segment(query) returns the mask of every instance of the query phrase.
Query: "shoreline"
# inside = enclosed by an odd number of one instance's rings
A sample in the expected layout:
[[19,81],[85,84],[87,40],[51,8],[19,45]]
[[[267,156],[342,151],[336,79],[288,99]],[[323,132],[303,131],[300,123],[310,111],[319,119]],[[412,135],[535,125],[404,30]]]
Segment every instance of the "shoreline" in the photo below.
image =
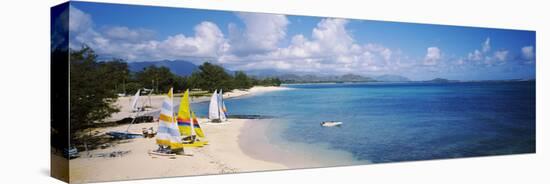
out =
[[[192,150],[193,156],[178,155],[174,158],[169,158],[149,155],[148,151],[156,149],[155,138],[143,138],[115,141],[107,148],[80,152],[80,157],[70,160],[69,173],[71,183],[81,183],[166,177],[194,176],[220,174],[307,168],[346,166],[361,164],[369,164],[369,162],[354,160],[352,154],[344,151],[334,150],[322,145],[301,143],[293,143],[282,138],[283,132],[287,127],[274,119],[259,120],[255,119],[230,119],[223,123],[208,123],[207,119],[201,118],[200,122],[209,144],[200,148],[186,148],[185,150]],[[155,131],[158,127],[158,122],[133,124],[128,131],[136,133],[140,132],[142,128],[154,127]],[[101,134],[110,131],[121,131],[127,129],[127,124],[118,126],[95,129]],[[100,157],[114,152],[128,152],[122,156],[110,157]]]
[[371,162],[366,160],[360,161],[355,159],[351,153],[346,151],[332,149],[326,144],[314,144],[297,142],[293,142],[284,138],[286,129],[289,128],[287,123],[277,119],[267,119],[252,122],[245,125],[239,137],[239,144],[245,153],[254,158],[282,164],[291,169],[312,168],[323,167],[346,166],[361,164],[371,164]]
[[[230,118],[226,123],[208,123],[208,119],[200,118],[201,126],[206,136],[205,140],[209,141],[209,145],[199,148],[186,148],[184,152],[191,149],[194,156],[177,155],[175,159],[149,155],[148,151],[156,149],[155,138],[142,138],[114,141],[105,147],[88,151],[80,150],[80,157],[70,160],[69,174],[71,182],[80,183],[166,177],[189,176],[250,172],[322,167],[345,166],[370,163],[364,161],[360,162],[354,159],[352,153],[331,149],[326,145],[301,143],[288,141],[284,137],[285,128],[289,128],[287,123],[279,119],[238,119]],[[270,87],[268,88],[259,88],[239,93],[231,93],[225,98],[233,98],[259,94],[279,90],[287,90],[292,88],[278,87]],[[158,122],[149,122],[130,125],[129,132],[140,133],[143,128],[152,128],[158,131]],[[110,131],[125,131],[129,124],[124,124],[115,126],[99,128],[93,130],[98,136]],[[113,157],[107,155],[123,151],[124,154]]]
[[[293,89],[289,87],[279,86],[255,86],[247,90],[242,90],[236,89],[230,92],[223,93],[223,99],[229,99],[248,96],[256,95],[268,92],[272,92]],[[125,118],[132,117],[135,113],[131,112],[130,105],[133,96],[127,96],[125,97],[119,97],[113,105],[119,108],[121,112],[114,113],[108,118],[105,119],[105,122],[113,122],[121,120]],[[162,103],[164,99],[164,95],[155,95],[151,96],[142,96],[138,102],[138,104],[145,104],[150,105],[153,110],[149,110],[141,113],[144,114],[154,114],[158,112],[161,107]],[[191,97],[190,100],[191,103],[197,103],[206,102],[210,100],[210,96],[203,96],[199,97]],[[179,104],[181,97],[174,97],[175,104]]]
[[[200,118],[201,126],[206,136],[205,140],[209,141],[209,145],[199,148],[186,148],[193,151],[193,156],[177,155],[175,159],[152,156],[147,153],[156,148],[155,138],[140,138],[125,140],[114,140],[97,149],[87,151],[80,150],[80,157],[70,160],[69,174],[71,182],[80,183],[120,180],[183,176],[190,176],[231,173],[289,169],[283,164],[254,157],[244,152],[240,143],[242,133],[250,130],[246,125],[256,123],[257,119],[228,119],[228,122],[219,124],[207,123],[208,119]],[[285,87],[254,87],[248,91],[236,90],[224,94],[224,98],[234,98],[260,94],[268,92],[292,89]],[[113,117],[127,117],[131,115],[129,106],[131,97],[121,97],[116,101],[122,111]],[[128,124],[119,125],[92,129],[95,135],[101,136],[110,131],[126,131]],[[141,133],[142,128],[152,128],[158,131],[158,122],[148,122],[130,125],[129,133]],[[164,97],[160,95],[151,97],[153,109],[157,109],[156,105],[160,106]],[[203,102],[201,98],[193,98],[192,103]],[[111,153],[123,153],[112,158]],[[270,142],[263,142],[267,148]],[[207,102],[211,97],[205,97]],[[148,100],[146,96],[142,99]],[[174,101],[181,99],[177,97]]]
[[[256,120],[242,119],[229,119],[228,122],[219,124],[207,123],[201,123],[202,128],[206,135],[209,144],[201,148],[186,148],[186,150],[192,149],[193,156],[176,155],[175,159],[152,156],[148,155],[148,151],[156,148],[155,138],[139,138],[121,141],[117,141],[107,148],[80,152],[81,157],[70,160],[70,181],[77,183],[97,182],[104,181],[167,177],[184,176],[191,176],[245,172],[290,169],[283,164],[264,160],[256,158],[244,152],[240,143],[241,135],[246,128],[245,124],[254,124]],[[130,132],[140,132],[141,128],[158,127],[158,122],[135,124],[130,128]],[[123,130],[128,126],[124,125],[114,127],[104,128],[96,130],[102,133],[115,130]],[[99,157],[99,155],[111,153],[116,151],[129,152],[121,156],[113,157]],[[209,120],[201,119],[200,122],[206,122]]]

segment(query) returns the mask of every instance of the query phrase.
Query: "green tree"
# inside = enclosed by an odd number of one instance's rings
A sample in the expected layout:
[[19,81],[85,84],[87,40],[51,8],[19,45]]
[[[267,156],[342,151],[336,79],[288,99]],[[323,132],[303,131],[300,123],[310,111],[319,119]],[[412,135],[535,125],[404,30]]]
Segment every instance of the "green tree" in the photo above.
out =
[[199,66],[199,70],[193,73],[191,76],[190,82],[192,83],[194,88],[198,88],[212,92],[217,89],[222,89],[225,91],[230,91],[234,89],[233,85],[232,76],[227,73],[221,66],[216,65],[206,62]]
[[174,84],[176,80],[175,78],[176,76],[171,72],[169,68],[163,66],[159,67],[153,65],[143,69],[135,74],[135,81],[141,84],[143,87],[155,90],[155,93],[166,93]]
[[237,71],[236,73],[235,71],[234,82],[234,87],[238,89],[248,89],[252,87],[252,82],[251,78],[250,78],[242,71]]
[[[92,49],[88,47],[84,47],[80,50],[71,50],[70,55],[70,124],[71,140],[76,140],[74,136],[76,132],[90,126],[94,123],[102,120],[108,117],[114,112],[118,112],[117,108],[111,105],[117,98],[115,87],[120,76],[112,76],[111,66],[105,66],[105,63],[97,63],[97,56]],[[125,68],[123,66],[116,64],[117,67]]]
[[173,83],[174,91],[179,92],[184,92],[186,90],[191,88],[188,78],[186,77],[179,76],[174,74],[173,77]]
[[253,85],[266,86],[280,86],[282,83],[280,79],[276,78],[266,78],[264,79],[253,79],[252,82]]
[[100,72],[106,74],[108,74],[103,76],[104,80],[108,80],[115,84],[112,88],[118,93],[127,93],[125,84],[129,79],[130,75],[128,74],[130,73],[128,67],[127,63],[119,59],[114,59],[116,60],[105,62],[100,62],[98,63]]
[[127,94],[131,94],[137,92],[137,90],[144,88],[144,87],[141,83],[132,81],[131,82],[127,82],[125,87],[127,92]]

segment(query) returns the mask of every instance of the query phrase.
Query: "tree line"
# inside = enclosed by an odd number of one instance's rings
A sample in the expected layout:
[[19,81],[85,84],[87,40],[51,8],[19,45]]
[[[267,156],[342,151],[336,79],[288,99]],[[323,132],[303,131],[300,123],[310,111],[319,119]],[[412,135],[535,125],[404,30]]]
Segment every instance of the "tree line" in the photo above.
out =
[[[119,93],[125,93],[129,94],[143,88],[153,89],[156,94],[166,93],[172,86],[176,92],[181,92],[187,89],[205,90],[211,93],[218,89],[222,89],[226,92],[236,89],[246,90],[254,86],[281,86],[281,81],[277,78],[272,78],[258,79],[248,76],[244,71],[237,71],[231,74],[222,67],[208,62],[206,62],[199,66],[197,71],[193,72],[190,76],[180,76],[171,72],[169,68],[163,66],[159,67],[154,65],[144,68],[140,71],[134,73],[130,72],[128,76],[124,77],[127,81],[125,83],[124,88],[120,87],[116,88]],[[116,62],[111,61],[107,64],[115,64]]]
[[249,76],[242,71],[238,71],[231,74],[222,67],[208,62],[206,62],[199,66],[197,71],[193,72],[190,76],[180,76],[171,72],[169,68],[153,66],[147,67],[137,72],[131,72],[127,63],[119,59],[114,59],[106,61],[99,61],[98,56],[90,47],[83,47],[81,50],[69,50],[70,66],[70,112],[71,132],[75,132],[87,127],[93,127],[92,124],[108,117],[113,113],[120,111],[111,105],[121,93],[132,94],[142,88],[153,89],[154,93],[160,94],[166,93],[172,86],[176,92],[181,92],[187,89],[196,89],[211,92],[217,89],[223,89],[224,93],[236,89],[248,89],[256,85],[269,86],[279,86],[282,82],[276,78],[268,78],[260,80]]

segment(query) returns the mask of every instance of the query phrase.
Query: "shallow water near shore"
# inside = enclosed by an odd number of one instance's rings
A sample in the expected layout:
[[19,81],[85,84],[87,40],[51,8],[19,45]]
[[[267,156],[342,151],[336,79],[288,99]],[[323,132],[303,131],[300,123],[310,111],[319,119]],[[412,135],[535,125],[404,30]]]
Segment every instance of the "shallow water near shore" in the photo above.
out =
[[[286,85],[295,90],[287,90],[234,98],[225,100],[230,115],[256,115],[277,117],[263,129],[269,130],[271,145],[298,155],[323,155],[319,158],[337,161],[318,165],[322,166],[343,165],[369,162],[376,163],[496,155],[527,153],[535,153],[535,81],[524,82],[479,82],[457,83],[387,83]],[[319,126],[320,122],[330,120],[341,121],[345,124],[341,127],[328,128]],[[208,103],[192,104],[200,116],[206,116]],[[305,160],[302,164],[306,167],[315,167],[318,161]],[[282,161],[271,155],[264,153],[254,153],[270,160]],[[291,169],[301,165],[290,165]],[[287,161],[295,164],[300,162]]]
[[279,119],[266,119],[249,121],[242,129],[239,139],[239,143],[243,151],[254,158],[282,164],[291,169],[336,166],[359,164],[369,164],[370,162],[366,160],[356,160],[351,153],[343,150],[330,149],[328,143],[317,143],[309,144],[286,139],[284,133],[289,127],[289,122]]

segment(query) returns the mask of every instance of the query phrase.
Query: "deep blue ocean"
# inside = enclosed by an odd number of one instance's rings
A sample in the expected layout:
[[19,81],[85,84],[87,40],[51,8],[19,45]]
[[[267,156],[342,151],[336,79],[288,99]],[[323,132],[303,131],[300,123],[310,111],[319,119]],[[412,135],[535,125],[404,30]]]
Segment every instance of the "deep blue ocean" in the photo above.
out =
[[[255,115],[274,116],[288,127],[281,134],[289,141],[297,141],[303,143],[327,143],[330,149],[342,150],[352,153],[356,160],[367,160],[374,163],[495,155],[526,153],[535,153],[535,81],[527,82],[479,82],[457,83],[372,83],[284,85],[294,89],[290,90],[272,92],[246,97],[225,100],[230,115]],[[328,128],[319,126],[321,122],[329,120],[342,121],[344,126]],[[208,103],[192,104],[200,116],[206,116]]]

